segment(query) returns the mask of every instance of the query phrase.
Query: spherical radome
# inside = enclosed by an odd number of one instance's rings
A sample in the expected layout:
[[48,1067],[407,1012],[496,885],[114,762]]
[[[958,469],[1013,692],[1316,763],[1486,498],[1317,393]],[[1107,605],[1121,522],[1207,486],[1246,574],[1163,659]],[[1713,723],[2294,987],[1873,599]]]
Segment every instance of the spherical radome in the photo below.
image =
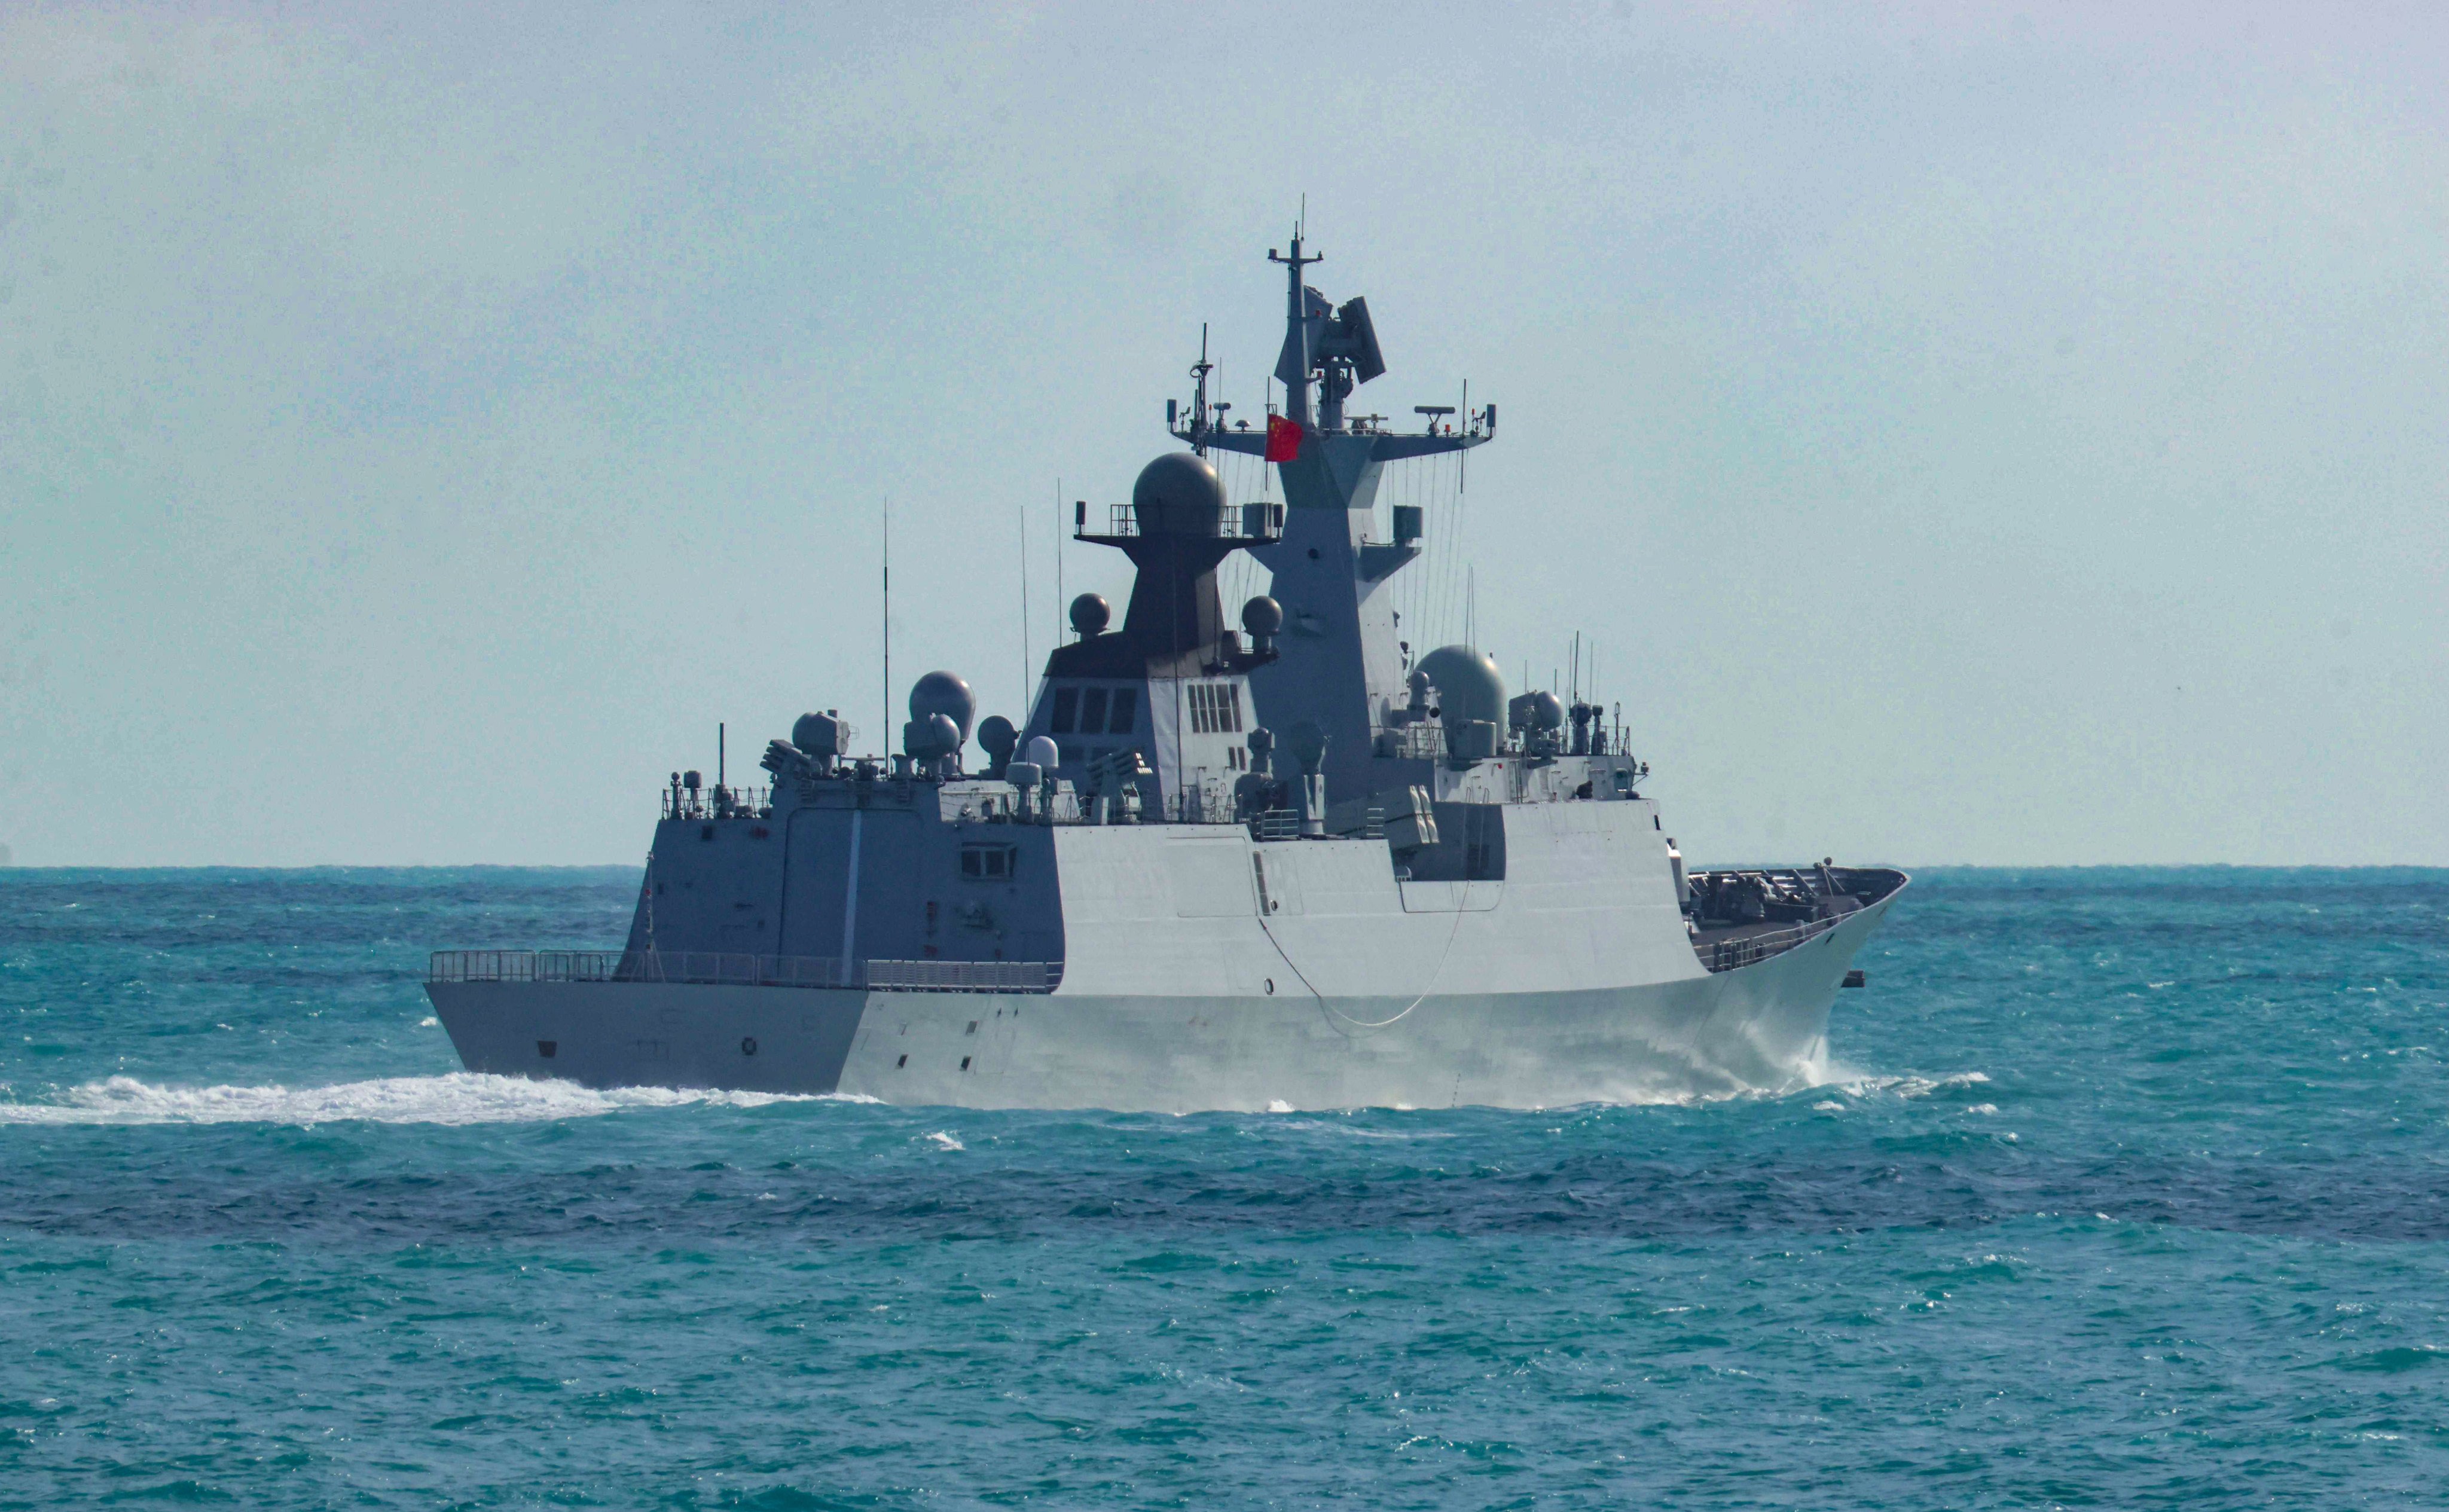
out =
[[1417,663],[1437,690],[1441,720],[1448,725],[1469,721],[1486,721],[1501,727],[1506,719],[1507,696],[1503,677],[1493,658],[1469,646],[1450,645],[1432,650]]
[[1203,458],[1190,452],[1169,452],[1156,458],[1143,469],[1133,486],[1131,506],[1142,534],[1163,533],[1214,536],[1221,531],[1226,499],[1223,484],[1213,467]]
[[909,713],[912,720],[922,723],[935,714],[946,717],[955,728],[956,737],[950,749],[956,749],[967,739],[975,707],[974,698],[965,680],[951,672],[938,670],[924,675],[915,683],[909,697]]

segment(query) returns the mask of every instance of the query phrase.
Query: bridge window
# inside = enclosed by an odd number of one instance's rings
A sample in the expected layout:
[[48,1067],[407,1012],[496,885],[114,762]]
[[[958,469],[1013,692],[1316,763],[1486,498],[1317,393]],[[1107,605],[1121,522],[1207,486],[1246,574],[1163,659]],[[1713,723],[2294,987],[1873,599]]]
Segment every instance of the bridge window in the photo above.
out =
[[1136,709],[1136,688],[1122,688],[1113,690],[1109,720],[1108,725],[1109,733],[1124,735],[1131,733],[1135,724]]
[[1076,729],[1080,689],[1065,685],[1054,690],[1051,728],[1053,734],[1070,734]]
[[1238,683],[1211,683],[1196,682],[1188,685],[1188,700],[1193,733],[1239,733],[1244,729]]
[[1001,881],[1012,879],[1016,868],[1016,848],[1003,845],[965,845],[961,852],[961,873],[966,879]]
[[1082,733],[1094,733],[1104,729],[1107,716],[1109,691],[1103,687],[1090,687],[1084,690],[1079,716],[1079,728]]

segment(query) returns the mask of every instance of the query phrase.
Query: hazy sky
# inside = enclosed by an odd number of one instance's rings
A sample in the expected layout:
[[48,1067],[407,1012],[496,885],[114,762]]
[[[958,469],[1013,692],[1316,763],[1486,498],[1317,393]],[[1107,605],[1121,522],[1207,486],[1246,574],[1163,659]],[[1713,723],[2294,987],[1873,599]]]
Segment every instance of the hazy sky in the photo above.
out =
[[[667,771],[714,765],[714,724],[729,721],[735,775],[804,708],[834,705],[877,735],[877,502],[894,499],[896,681],[939,664],[972,677],[988,711],[1020,712],[1018,541],[1029,512],[1036,655],[1055,622],[1053,497],[1123,498],[1211,320],[1228,397],[1252,413],[1280,333],[1282,283],[1263,261],[1306,196],[1324,292],[1369,297],[1392,371],[1359,397],[1393,414],[1470,390],[1502,407],[1501,439],[1473,456],[1460,545],[1475,568],[1479,639],[1509,670],[1556,665],[1583,630],[1687,853],[1708,860],[2449,862],[2449,23],[2436,6],[905,7],[37,7],[0,10],[0,835],[20,864],[637,861]],[[1121,558],[1072,546],[1065,585],[1122,590]]]

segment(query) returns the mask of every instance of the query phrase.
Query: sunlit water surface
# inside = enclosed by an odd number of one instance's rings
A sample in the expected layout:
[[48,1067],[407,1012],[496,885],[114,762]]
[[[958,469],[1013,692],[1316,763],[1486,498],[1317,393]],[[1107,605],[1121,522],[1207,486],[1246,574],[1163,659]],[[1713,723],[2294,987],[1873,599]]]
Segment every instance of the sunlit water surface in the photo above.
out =
[[1947,871],[1920,877],[1864,957],[1870,989],[1840,995],[1832,1083],[1729,1101],[1631,1107],[1183,1118],[896,1109],[849,1101],[641,1090],[606,1093],[461,1074],[416,986],[429,947],[617,942],[636,883],[623,871],[0,872],[0,1502],[227,1502],[259,1506],[1310,1506],[2436,1504],[2449,1480],[2449,872]]

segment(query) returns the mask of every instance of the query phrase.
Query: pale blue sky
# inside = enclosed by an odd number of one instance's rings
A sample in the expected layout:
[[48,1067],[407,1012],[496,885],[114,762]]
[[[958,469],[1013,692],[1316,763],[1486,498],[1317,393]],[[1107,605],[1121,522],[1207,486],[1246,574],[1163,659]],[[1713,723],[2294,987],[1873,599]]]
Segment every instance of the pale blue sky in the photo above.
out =
[[[941,664],[1018,713],[1018,510],[1031,506],[1039,655],[1053,619],[1051,497],[1123,497],[1209,319],[1231,399],[1255,412],[1282,295],[1264,260],[1306,193],[1326,293],[1370,297],[1393,371],[1361,396],[1393,413],[1471,388],[1502,407],[1501,440],[1473,457],[1465,534],[1483,642],[1510,671],[1591,637],[1675,833],[1697,860],[2449,862],[2449,26],[2436,8],[1633,6],[1547,7],[535,8],[10,7],[0,24],[0,836],[21,864],[636,861],[666,771],[713,764],[713,724],[729,720],[737,773],[803,708],[837,704],[877,733],[877,501],[896,500],[896,679]],[[1121,562],[1072,547],[1066,584],[1121,590]]]

